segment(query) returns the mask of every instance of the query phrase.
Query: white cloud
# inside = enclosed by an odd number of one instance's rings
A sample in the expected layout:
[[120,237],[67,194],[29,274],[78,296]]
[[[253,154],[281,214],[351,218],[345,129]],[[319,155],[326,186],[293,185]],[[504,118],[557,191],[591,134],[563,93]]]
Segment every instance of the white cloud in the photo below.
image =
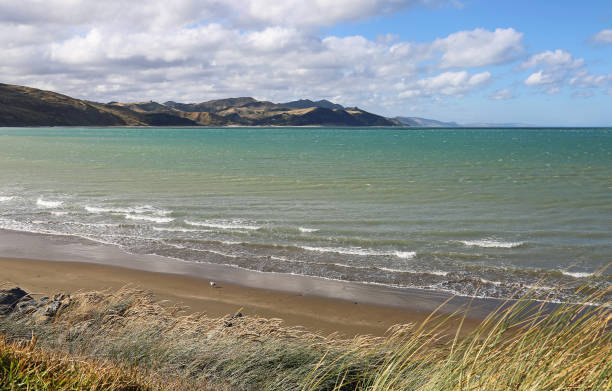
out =
[[507,89],[499,89],[488,95],[489,98],[493,100],[507,100],[515,98],[515,96],[514,92],[510,89],[506,88]]
[[609,44],[612,43],[612,29],[605,29],[595,34],[592,38],[592,40],[599,43]]
[[531,87],[535,87],[543,89],[548,94],[556,94],[560,92],[563,85],[565,81],[565,74],[557,73],[550,73],[540,70],[539,71],[532,73],[524,82],[525,85]]
[[8,21],[20,24],[53,24],[88,25],[101,23],[117,25],[151,31],[162,31],[167,28],[179,26],[183,27],[200,22],[211,22],[222,19],[240,27],[259,28],[266,26],[323,26],[385,14],[419,5],[432,6],[455,3],[449,0],[315,0],[307,2],[300,0],[286,0],[282,1],[256,0],[229,1],[225,0],[175,0],[171,1],[159,0],[134,1],[114,0],[97,1],[79,0],[48,0],[43,3],[39,0],[1,0],[0,5],[0,21]]
[[579,70],[569,81],[569,85],[580,88],[598,88],[607,86],[612,83],[612,73],[603,75],[594,75],[586,70]]
[[551,74],[547,74],[540,70],[536,72],[531,74],[525,81],[525,85],[530,86],[538,86],[551,84],[557,81]]
[[[482,70],[474,74],[462,69],[444,72],[449,67],[477,67],[509,61],[522,51],[521,34],[512,29],[462,31],[431,42],[406,42],[390,35],[370,40],[362,36],[339,37],[335,36],[320,37],[318,26],[382,14],[418,5],[431,6],[455,2],[442,0],[318,0],[308,3],[295,0],[280,2],[249,0],[234,2],[215,0],[193,0],[128,2],[121,0],[94,2],[82,0],[48,0],[43,8],[36,0],[9,1],[0,0],[0,49],[4,56],[0,68],[5,82],[55,90],[77,97],[101,101],[165,100],[196,101],[234,96],[250,95],[263,99],[282,101],[298,98],[333,99],[348,105],[362,105],[371,110],[385,109],[390,114],[403,103],[397,100],[398,93],[405,98],[460,96],[487,86],[492,74]],[[443,73],[432,76],[432,70],[441,68]]]
[[[561,92],[562,88],[568,86],[575,88],[588,89],[593,89],[602,88],[610,84],[612,80],[612,74],[600,75],[594,75],[586,70],[582,59],[574,59],[571,53],[558,49],[554,51],[546,51],[532,55],[529,59],[521,64],[517,69],[527,69],[537,67],[544,68],[530,74],[524,82],[526,86],[534,87],[542,89],[549,94],[555,94]],[[575,92],[571,95],[574,97],[586,97],[594,95],[594,91],[588,92],[583,91],[579,93]]]
[[506,63],[515,60],[519,54],[523,51],[522,41],[523,35],[512,28],[502,29],[499,28],[494,31],[479,29],[454,33],[445,38],[435,40],[432,46],[434,50],[439,50],[443,52],[440,68],[465,67],[476,67]]
[[532,55],[527,61],[525,61],[520,65],[520,69],[525,69],[545,66],[549,68],[576,68],[582,66],[584,62],[583,59],[574,59],[570,52],[558,49],[554,51],[549,50]]
[[418,97],[438,95],[444,95],[448,96],[453,95],[460,96],[481,87],[485,85],[490,81],[491,75],[488,71],[476,74],[470,76],[465,70],[460,72],[445,72],[433,77],[420,79],[410,85],[406,86],[407,88],[398,95],[401,98],[407,98],[409,99]]

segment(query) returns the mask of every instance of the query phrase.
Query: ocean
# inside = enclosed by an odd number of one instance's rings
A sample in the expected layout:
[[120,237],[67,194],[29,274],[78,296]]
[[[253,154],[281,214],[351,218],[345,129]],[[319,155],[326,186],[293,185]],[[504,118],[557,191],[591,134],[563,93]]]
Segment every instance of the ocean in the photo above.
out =
[[612,260],[612,129],[552,129],[263,128],[0,128],[0,229],[71,235],[115,245],[131,253],[161,255],[183,261],[223,264],[261,272],[297,274],[402,287],[412,287],[451,292],[459,295],[506,298],[534,288],[545,297],[554,287],[557,298],[570,297],[574,285],[610,286],[611,270],[604,270]]

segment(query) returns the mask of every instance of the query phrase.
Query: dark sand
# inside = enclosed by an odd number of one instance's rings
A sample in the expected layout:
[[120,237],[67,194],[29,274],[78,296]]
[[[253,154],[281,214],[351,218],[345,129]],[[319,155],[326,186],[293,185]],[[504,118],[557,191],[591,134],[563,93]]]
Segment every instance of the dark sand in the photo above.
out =
[[[67,236],[42,235],[0,230],[0,258],[0,283],[6,287],[17,285],[39,296],[61,292],[68,293],[93,290],[116,289],[127,285],[153,292],[157,300],[167,300],[169,304],[188,305],[188,311],[204,312],[214,317],[235,313],[239,308],[247,315],[283,319],[287,326],[303,326],[310,330],[326,334],[337,332],[349,336],[360,334],[382,335],[391,325],[423,321],[437,306],[452,297],[446,293],[412,289],[404,289],[291,275],[253,272],[221,265],[190,263],[157,256],[128,254],[116,247]],[[470,329],[501,302],[494,300],[475,299],[465,326]],[[442,311],[449,314],[471,301],[465,298],[453,298]],[[218,283],[213,289],[209,283],[212,279]]]

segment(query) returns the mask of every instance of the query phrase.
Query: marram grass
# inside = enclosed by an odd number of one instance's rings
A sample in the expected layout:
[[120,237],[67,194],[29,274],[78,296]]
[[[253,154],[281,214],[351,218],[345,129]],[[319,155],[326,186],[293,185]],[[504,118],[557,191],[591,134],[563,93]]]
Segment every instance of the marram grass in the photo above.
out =
[[[320,364],[311,373],[302,390],[318,390],[324,381],[333,376],[336,381],[331,390],[352,390],[385,391],[414,390],[432,391],[447,390],[612,390],[612,343],[610,302],[596,307],[587,303],[552,305],[531,300],[527,296],[516,301],[508,302],[488,317],[468,337],[442,335],[443,325],[449,319],[432,316],[421,325],[410,330],[396,329],[384,344],[368,351],[346,352],[347,356],[385,356],[367,371],[355,374],[347,367],[343,372]],[[609,292],[609,289],[594,294],[588,301],[595,301]]]
[[112,391],[148,391],[153,389],[142,380],[139,375],[133,372],[127,372],[112,365],[93,362],[88,360],[79,360],[46,351],[35,347],[35,338],[29,343],[15,342],[9,343],[4,338],[0,338],[0,390],[66,391],[73,390]]
[[[74,294],[53,318],[46,320],[26,315],[0,316],[0,333],[13,340],[29,341],[33,334],[38,337],[38,345],[61,355],[65,361],[55,359],[27,361],[18,372],[3,361],[3,370],[9,369],[11,378],[36,379],[21,374],[43,372],[45,381],[60,379],[65,383],[47,389],[146,389],[141,384],[155,385],[166,389],[259,390],[330,390],[387,391],[416,390],[612,390],[612,343],[610,302],[593,307],[587,303],[551,306],[527,297],[506,303],[471,332],[449,332],[451,317],[434,312],[424,323],[394,326],[385,337],[362,336],[346,340],[336,335],[324,337],[299,328],[285,328],[280,320],[243,316],[211,318],[203,314],[181,315],[180,308],[161,305],[144,292],[126,288],[116,292],[94,292]],[[3,357],[10,357],[8,362],[34,359],[25,345],[11,345],[3,342]],[[76,365],[65,357],[83,357],[87,360],[109,363],[109,371],[96,370],[88,364]],[[609,289],[595,292],[588,302],[600,302],[611,293]],[[124,373],[133,373],[135,383],[124,382]],[[5,389],[17,389],[0,382]]]

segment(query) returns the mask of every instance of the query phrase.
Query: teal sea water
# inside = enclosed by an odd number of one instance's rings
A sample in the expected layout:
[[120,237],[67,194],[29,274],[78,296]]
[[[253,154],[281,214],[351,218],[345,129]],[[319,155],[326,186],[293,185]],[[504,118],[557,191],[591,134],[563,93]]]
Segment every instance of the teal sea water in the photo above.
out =
[[218,263],[265,272],[294,273],[337,279],[449,291],[466,295],[505,297],[525,290],[539,281],[540,291],[566,283],[610,284],[610,271],[592,276],[612,261],[612,129],[433,129],[235,128],[216,129],[116,128],[0,128],[0,228],[37,232],[70,234],[120,246],[129,252],[163,255],[185,261]]

